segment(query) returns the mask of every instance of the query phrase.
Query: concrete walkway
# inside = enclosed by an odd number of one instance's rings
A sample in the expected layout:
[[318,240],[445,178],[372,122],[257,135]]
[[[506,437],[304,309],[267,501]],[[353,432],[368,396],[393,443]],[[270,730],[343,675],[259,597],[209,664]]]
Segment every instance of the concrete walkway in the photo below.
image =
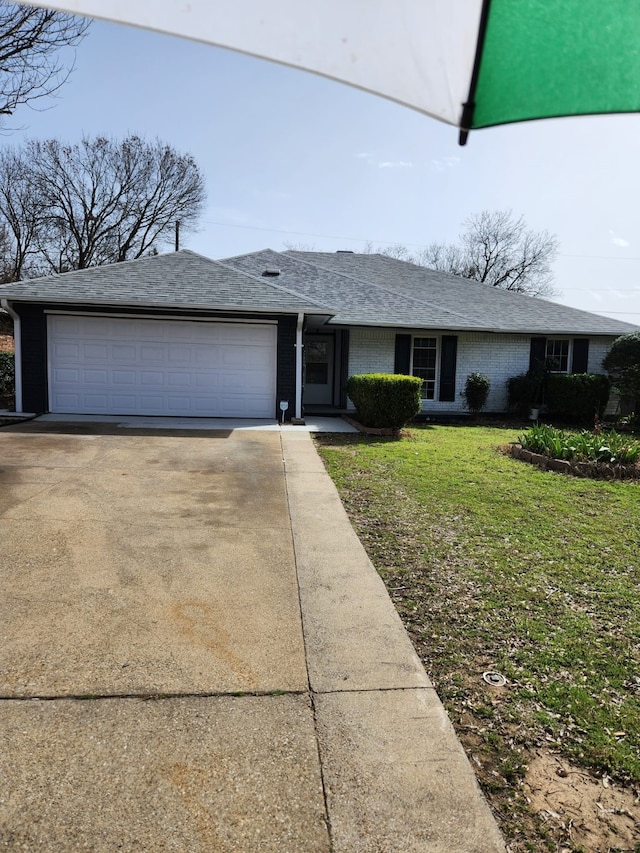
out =
[[498,853],[505,848],[462,750],[380,580],[363,550],[305,430],[175,432],[86,425],[81,430],[38,421],[0,430],[0,585],[0,850],[77,851],[219,851],[223,853],[403,853]]

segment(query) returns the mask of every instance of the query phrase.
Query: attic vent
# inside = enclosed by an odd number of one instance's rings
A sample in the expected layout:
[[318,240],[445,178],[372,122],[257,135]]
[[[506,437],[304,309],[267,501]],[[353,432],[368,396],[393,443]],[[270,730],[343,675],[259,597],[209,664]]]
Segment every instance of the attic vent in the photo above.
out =
[[353,250],[336,250],[336,253],[347,253],[352,254],[354,253]]
[[280,275],[280,270],[278,269],[265,269],[262,273],[263,278],[264,277],[276,277]]

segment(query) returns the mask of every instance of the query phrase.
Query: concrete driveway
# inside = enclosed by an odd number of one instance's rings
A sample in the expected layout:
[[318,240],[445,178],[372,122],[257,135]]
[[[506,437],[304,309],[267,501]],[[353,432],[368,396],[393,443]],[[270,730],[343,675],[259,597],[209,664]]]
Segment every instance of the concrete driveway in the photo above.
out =
[[385,591],[350,526],[306,431],[143,431],[96,425],[71,428],[38,422],[0,430],[0,850],[77,851],[278,851],[284,853],[383,851],[502,851],[502,842],[465,757]]

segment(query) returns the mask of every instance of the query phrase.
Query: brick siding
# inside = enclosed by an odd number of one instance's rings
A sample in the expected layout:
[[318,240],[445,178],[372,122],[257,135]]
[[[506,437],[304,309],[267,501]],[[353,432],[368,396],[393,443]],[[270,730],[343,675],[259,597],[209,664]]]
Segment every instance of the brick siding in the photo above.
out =
[[[436,399],[423,402],[423,412],[444,413],[466,412],[462,395],[467,376],[473,372],[482,372],[489,377],[491,384],[486,411],[499,413],[507,411],[507,380],[511,377],[525,372],[529,369],[530,335],[478,333],[460,332],[458,336],[456,390],[456,399],[452,402],[441,402]],[[396,330],[357,328],[351,331],[349,359],[349,374],[379,372],[392,373],[394,366],[394,347]],[[615,336],[590,338],[588,372],[603,373],[602,360],[609,349]],[[428,330],[413,330],[414,335],[440,337],[442,333]],[[398,330],[406,334],[408,330]],[[349,407],[353,408],[350,400]]]

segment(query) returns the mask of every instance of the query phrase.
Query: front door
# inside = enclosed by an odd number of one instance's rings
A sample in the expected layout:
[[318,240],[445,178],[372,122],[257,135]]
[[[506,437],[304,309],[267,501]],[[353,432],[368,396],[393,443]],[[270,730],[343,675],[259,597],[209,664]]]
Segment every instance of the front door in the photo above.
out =
[[334,335],[308,335],[305,340],[305,368],[304,403],[314,405],[331,405],[333,401],[334,369]]

